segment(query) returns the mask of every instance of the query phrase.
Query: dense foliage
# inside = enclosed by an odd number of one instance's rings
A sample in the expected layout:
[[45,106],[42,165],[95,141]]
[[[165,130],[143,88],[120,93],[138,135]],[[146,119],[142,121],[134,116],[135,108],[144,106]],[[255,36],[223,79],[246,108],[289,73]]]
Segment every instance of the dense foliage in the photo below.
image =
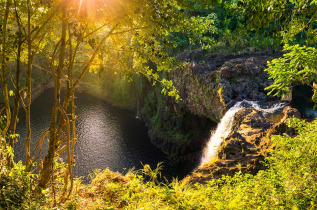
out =
[[[107,170],[95,173],[91,185],[82,185],[79,179],[74,180],[72,174],[74,145],[76,141],[76,107],[74,101],[74,92],[88,72],[99,73],[100,78],[112,80],[111,86],[101,86],[109,89],[129,87],[122,80],[114,77],[112,73],[123,75],[128,82],[134,79],[133,73],[144,76],[153,84],[158,83],[162,86],[159,92],[174,97],[177,101],[181,100],[171,80],[164,76],[173,69],[184,68],[186,64],[180,62],[174,57],[185,50],[206,49],[211,53],[229,50],[238,51],[250,47],[261,47],[278,48],[282,43],[286,52],[282,57],[269,62],[267,71],[274,82],[268,89],[277,95],[282,95],[290,92],[292,86],[300,84],[310,85],[314,91],[313,101],[317,103],[316,70],[316,17],[316,1],[292,0],[241,0],[237,1],[179,0],[110,0],[106,3],[102,0],[18,0],[0,0],[1,20],[1,70],[0,74],[3,105],[1,109],[0,170],[0,207],[7,209],[50,208],[87,209],[214,209],[286,208],[303,209],[315,209],[317,200],[317,157],[317,120],[310,123],[293,118],[288,124],[298,130],[296,138],[285,135],[272,137],[275,147],[266,159],[267,169],[254,175],[238,173],[233,177],[224,177],[218,180],[211,180],[205,184],[192,184],[190,178],[165,184],[158,182],[160,165],[153,171],[147,164],[142,171],[131,171],[124,176]],[[55,93],[53,107],[48,107],[52,112],[50,127],[37,140],[31,139],[31,126],[30,121],[32,92],[35,81],[45,82],[52,79]],[[14,163],[12,157],[14,144],[18,137],[15,132],[20,106],[25,110],[27,134],[25,145],[26,163]],[[167,133],[183,141],[189,135],[177,131]],[[34,74],[34,67],[46,73],[39,80]],[[117,90],[109,92],[109,98],[116,98],[119,94]],[[130,91],[120,96],[133,101]],[[42,146],[48,140],[48,151],[43,155]],[[62,86],[66,86],[66,94],[62,98],[61,91]],[[153,125],[158,118],[158,112],[154,111]],[[65,161],[58,157],[64,152],[66,157]],[[36,143],[36,147],[31,149],[31,141]],[[158,97],[158,105],[162,102]]]
[[[54,174],[61,172],[54,162],[61,153],[66,153],[68,170],[62,171],[65,175],[65,187],[70,183],[70,194],[73,186],[72,167],[74,163],[73,155],[76,139],[76,108],[74,100],[74,93],[88,72],[102,72],[106,70],[116,74],[119,70],[128,80],[132,80],[132,73],[142,74],[149,79],[153,84],[160,83],[162,87],[162,93],[181,100],[171,80],[163,77],[161,72],[168,72],[174,68],[185,66],[175,58],[168,55],[164,49],[173,47],[167,37],[169,32],[189,31],[189,36],[194,38],[204,33],[212,30],[211,25],[212,21],[188,16],[185,10],[191,10],[193,1],[140,1],[126,0],[114,1],[110,0],[106,2],[99,0],[63,0],[49,1],[27,0],[20,1],[12,0],[5,0],[0,2],[0,7],[2,14],[2,30],[1,73],[2,95],[4,106],[0,111],[6,116],[4,127],[0,130],[3,137],[8,136],[8,146],[13,148],[16,140],[15,133],[19,108],[25,109],[27,134],[25,142],[26,170],[32,173],[38,171],[36,175],[37,188],[33,190],[39,192],[41,188],[46,188],[54,178]],[[32,94],[34,86],[34,66],[47,73],[51,79],[54,90],[54,105],[47,108],[52,110],[50,125],[37,140],[31,138],[31,110]],[[48,151],[41,150],[48,139]],[[60,93],[63,86],[66,90],[64,96]],[[8,167],[12,166],[12,161],[8,161]],[[8,66],[9,60],[13,64]],[[35,148],[30,147],[35,143]],[[199,4],[205,4],[203,0]],[[8,89],[13,86],[13,90]]]
[[[247,174],[238,173],[233,177],[224,177],[218,180],[209,180],[206,185],[198,184],[192,185],[189,177],[181,181],[175,180],[168,184],[161,184],[156,181],[159,175],[159,169],[152,170],[147,164],[142,171],[130,171],[125,176],[107,170],[100,172],[96,171],[92,176],[92,182],[88,185],[83,185],[76,181],[74,193],[66,203],[57,202],[63,190],[62,186],[44,191],[45,197],[34,197],[28,190],[32,182],[25,170],[20,164],[15,165],[14,169],[10,172],[1,165],[1,186],[7,186],[0,189],[1,207],[26,207],[42,206],[45,210],[55,206],[60,208],[77,209],[149,209],[251,209],[261,208],[268,209],[274,208],[299,209],[315,209],[317,200],[317,175],[316,164],[317,144],[316,139],[317,121],[307,124],[306,122],[294,118],[288,124],[297,129],[299,135],[293,138],[286,135],[282,136],[276,136],[271,140],[276,144],[270,156],[266,158],[267,169],[254,176]],[[144,176],[153,181],[143,182]],[[1,155],[5,152],[2,146]]]
[[317,83],[316,73],[317,73],[316,69],[317,65],[315,59],[317,56],[317,52],[316,48],[296,45],[291,46],[285,45],[284,49],[285,53],[282,58],[272,60],[271,62],[268,62],[268,68],[267,70],[274,82],[271,86],[266,89],[271,89],[270,94],[275,91],[275,95],[280,95],[286,94],[290,92],[290,87],[303,84],[303,85],[307,85],[312,87],[315,93],[313,97],[313,101],[317,104],[316,87],[312,84]]
[[313,101],[316,101],[316,96],[317,90],[314,84],[316,80],[315,76],[317,72],[315,63],[316,57],[316,34],[317,32],[316,1],[294,0],[296,1],[281,0],[277,1],[273,0],[267,0],[259,2],[254,0],[245,0],[237,2],[236,6],[247,18],[247,22],[246,29],[257,30],[267,27],[274,26],[275,30],[273,32],[280,37],[284,46],[284,51],[286,52],[283,57],[276,59],[269,63],[269,67],[267,70],[271,78],[274,79],[274,84],[267,88],[273,90],[269,93],[275,92],[276,95],[280,95],[288,93],[291,91],[291,87],[301,84],[310,85],[314,91]]

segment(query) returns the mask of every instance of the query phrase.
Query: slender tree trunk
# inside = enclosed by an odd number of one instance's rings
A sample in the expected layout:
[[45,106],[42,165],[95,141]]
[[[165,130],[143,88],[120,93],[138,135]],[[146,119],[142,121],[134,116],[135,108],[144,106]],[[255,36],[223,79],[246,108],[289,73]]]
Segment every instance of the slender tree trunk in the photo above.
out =
[[61,96],[60,97],[61,85],[62,73],[64,66],[64,62],[66,46],[66,37],[67,23],[65,19],[66,14],[65,13],[65,7],[62,7],[63,16],[62,25],[61,44],[59,58],[59,64],[57,70],[55,79],[54,96],[54,104],[53,106],[50,127],[50,133],[48,153],[44,160],[43,167],[40,173],[39,188],[45,188],[49,182],[53,173],[55,152],[57,149],[58,142],[57,142],[59,138],[56,127],[58,112],[60,106]]
[[[49,146],[48,153],[44,160],[43,164],[43,168],[40,173],[40,179],[38,185],[41,188],[45,188],[49,182],[53,173],[54,163],[54,157],[56,152],[60,145],[59,138],[60,140],[60,134],[62,129],[61,125],[62,121],[57,124],[57,118],[59,110],[65,112],[71,99],[72,105],[72,132],[73,139],[71,143],[66,141],[69,161],[69,166],[71,166],[73,159],[74,146],[76,137],[75,124],[76,117],[75,115],[74,90],[88,70],[90,66],[94,59],[101,50],[103,45],[106,41],[112,34],[115,29],[118,25],[117,23],[110,31],[101,41],[88,62],[79,76],[73,84],[73,77],[69,83],[68,82],[69,87],[67,89],[66,96],[62,107],[61,104],[60,95],[62,72],[64,67],[64,63],[66,48],[66,35],[67,23],[65,17],[66,17],[65,10],[66,10],[65,5],[62,8],[63,15],[62,30],[62,34],[60,43],[59,58],[59,63],[56,74],[55,81],[55,96],[54,105],[52,110],[52,114],[50,128],[50,133]],[[68,171],[71,172],[71,167]],[[71,178],[72,180],[72,174],[70,174]],[[74,75],[70,75],[71,77]]]
[[[14,104],[14,108],[12,116],[12,120],[11,124],[10,129],[11,134],[14,135],[16,131],[17,119],[19,111],[20,93],[20,67],[21,49],[22,42],[21,37],[21,32],[19,29],[18,47],[16,63],[16,69],[15,88],[16,88],[15,93]],[[10,145],[13,149],[16,137],[15,136],[11,136],[9,142],[9,147]],[[11,159],[8,162],[8,166],[11,167],[13,166],[13,163]]]
[[[73,187],[73,175],[72,171],[73,159],[73,151],[75,142],[76,134],[75,119],[74,115],[75,116],[74,100],[73,81],[73,61],[74,61],[73,57],[72,42],[71,44],[72,36],[70,30],[69,31],[69,64],[68,71],[67,76],[68,74],[67,86],[69,93],[69,97],[68,97],[64,99],[68,101],[66,107],[70,101],[71,102],[72,108],[72,121],[71,119],[72,125],[72,139],[70,139],[70,135],[67,140],[67,144],[68,164],[68,172],[70,179],[71,183],[69,192],[68,196],[72,193]],[[77,47],[76,46],[75,53],[77,49]],[[66,186],[67,188],[67,184],[66,182]]]
[[1,133],[1,134],[4,138],[10,126],[11,118],[11,114],[9,100],[7,85],[5,70],[6,66],[6,45],[7,29],[7,25],[9,13],[9,9],[11,4],[11,0],[7,0],[6,2],[5,11],[2,30],[3,30],[2,37],[2,43],[1,62],[1,78],[2,90],[4,99],[4,103],[6,112],[6,123],[4,128]]
[[[18,48],[17,51],[16,68],[15,87],[16,88],[15,93],[14,104],[14,108],[12,116],[12,120],[10,129],[12,134],[15,134],[16,129],[17,119],[19,111],[20,92],[20,68],[21,48],[22,44],[21,31],[19,26]],[[14,147],[14,139],[16,138],[11,138],[9,143],[12,148]]]
[[31,9],[30,0],[28,0],[27,3],[28,18],[27,29],[27,43],[28,59],[26,77],[26,93],[27,97],[26,106],[26,125],[27,133],[25,147],[26,159],[26,163],[27,169],[31,162],[30,152],[31,136],[31,124],[30,120],[31,108],[31,97],[32,93],[31,86],[32,63],[32,49],[31,28]]

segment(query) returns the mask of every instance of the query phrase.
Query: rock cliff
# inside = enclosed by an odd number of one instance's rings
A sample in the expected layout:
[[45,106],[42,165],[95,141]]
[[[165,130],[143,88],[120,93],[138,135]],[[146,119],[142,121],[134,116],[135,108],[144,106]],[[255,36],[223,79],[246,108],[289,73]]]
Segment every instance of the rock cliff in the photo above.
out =
[[213,178],[219,178],[223,175],[234,175],[237,171],[247,172],[254,174],[265,167],[262,162],[269,151],[274,146],[270,140],[271,136],[285,133],[291,136],[296,135],[295,131],[287,126],[288,119],[293,116],[300,118],[301,116],[297,109],[286,106],[278,113],[266,115],[264,113],[253,108],[245,108],[236,113],[231,134],[223,142],[219,150],[218,157],[210,162],[210,163],[200,167],[194,171],[192,177],[193,183],[198,182],[203,183]]
[[175,69],[168,75],[173,81],[180,94],[182,101],[177,104],[174,100],[164,96],[160,92],[160,88],[154,89],[147,88],[144,93],[145,97],[140,104],[141,108],[141,116],[147,123],[149,127],[149,132],[152,142],[168,154],[172,156],[178,156],[201,150],[204,146],[210,134],[210,130],[215,127],[226,111],[237,102],[244,99],[255,101],[267,102],[278,99],[272,97],[268,97],[264,88],[268,86],[273,82],[268,79],[267,73],[264,70],[268,61],[281,55],[270,52],[234,54],[204,55],[205,51],[183,53],[179,57],[180,61],[188,62],[187,68],[183,69]]

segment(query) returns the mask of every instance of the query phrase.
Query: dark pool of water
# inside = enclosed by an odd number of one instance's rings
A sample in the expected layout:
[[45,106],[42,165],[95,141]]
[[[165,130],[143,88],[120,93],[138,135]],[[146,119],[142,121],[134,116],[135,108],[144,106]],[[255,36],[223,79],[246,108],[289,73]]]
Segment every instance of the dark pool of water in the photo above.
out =
[[[168,159],[160,150],[150,143],[150,140],[147,135],[147,128],[143,121],[136,118],[133,112],[113,107],[102,100],[85,93],[76,93],[76,99],[77,113],[78,117],[77,124],[77,130],[78,140],[75,147],[75,154],[76,164],[73,168],[74,176],[86,176],[95,169],[104,169],[108,167],[112,170],[124,173],[129,169],[135,167],[137,170],[143,168],[142,164],[150,164],[153,169],[158,162],[164,162],[164,168],[161,174],[168,179],[175,177],[182,178],[190,173],[194,169],[196,165],[191,162],[186,162],[175,165],[170,165]],[[35,139],[37,139],[43,131],[49,127],[51,110],[54,93],[53,89],[48,89],[38,98],[33,103],[31,109],[32,145],[34,149],[35,143]],[[19,117],[19,123],[17,129],[17,133],[21,136],[19,141],[15,146],[15,161],[20,160],[25,161],[25,157],[24,146],[26,134],[25,121],[25,115],[22,110]],[[47,151],[47,144],[42,148]]]
[[317,118],[317,109],[314,109],[314,102],[312,101],[313,91],[311,87],[303,85],[301,85],[293,88],[293,93],[291,105],[299,110],[303,117],[304,117],[310,120],[313,120]]

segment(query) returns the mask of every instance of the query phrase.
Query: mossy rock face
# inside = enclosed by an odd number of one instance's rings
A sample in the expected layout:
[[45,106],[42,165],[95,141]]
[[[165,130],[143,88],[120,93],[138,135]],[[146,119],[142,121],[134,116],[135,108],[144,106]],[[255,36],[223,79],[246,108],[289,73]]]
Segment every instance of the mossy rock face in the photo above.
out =
[[[138,78],[129,84],[116,77],[105,72],[100,76],[108,82],[103,85],[99,92],[93,91],[101,95],[105,95],[112,104],[135,110],[140,110],[140,116],[148,125],[149,131],[149,135],[153,143],[170,155],[182,155],[192,151],[202,149],[208,139],[212,127],[215,127],[227,110],[237,102],[244,99],[256,101],[268,101],[274,98],[267,97],[264,88],[273,83],[268,79],[268,75],[263,71],[266,67],[267,61],[279,56],[268,52],[236,54],[231,54],[209,55],[206,52],[195,51],[180,55],[180,59],[189,63],[187,67],[183,69],[173,69],[170,74],[165,73],[164,77],[173,80],[173,83],[178,90],[182,100],[177,104],[173,98],[162,95],[160,86],[154,86],[145,79]],[[95,74],[89,77],[96,77]]]
[[176,103],[174,99],[168,97],[161,94],[160,87],[149,88],[145,97],[140,105],[142,107],[140,117],[148,123],[149,132],[149,136],[152,142],[164,152],[170,156],[177,156],[186,154],[201,149],[210,134],[211,127],[216,125],[210,119],[193,113],[185,108],[183,103]]
[[[167,77],[173,80],[173,83],[178,90],[182,100],[178,104],[172,99],[162,95],[159,87],[154,88],[150,86],[143,91],[142,113],[143,119],[149,124],[149,133],[153,143],[159,147],[168,154],[173,155],[182,155],[197,149],[202,149],[208,139],[211,127],[215,127],[227,110],[237,102],[245,99],[253,101],[259,101],[266,102],[278,99],[266,95],[264,88],[272,84],[264,70],[268,61],[281,55],[268,52],[236,54],[210,55],[199,52],[191,52],[186,54],[180,55],[180,59],[189,63],[185,69],[174,69]],[[200,56],[194,56],[195,53]]]
[[172,71],[172,78],[175,85],[178,90],[179,90],[181,98],[182,98],[181,105],[185,109],[196,115],[204,117],[218,123],[227,107],[222,102],[222,95],[218,91],[220,87],[219,82],[219,72],[212,72],[204,78],[199,76],[190,65],[189,67],[183,70]]

